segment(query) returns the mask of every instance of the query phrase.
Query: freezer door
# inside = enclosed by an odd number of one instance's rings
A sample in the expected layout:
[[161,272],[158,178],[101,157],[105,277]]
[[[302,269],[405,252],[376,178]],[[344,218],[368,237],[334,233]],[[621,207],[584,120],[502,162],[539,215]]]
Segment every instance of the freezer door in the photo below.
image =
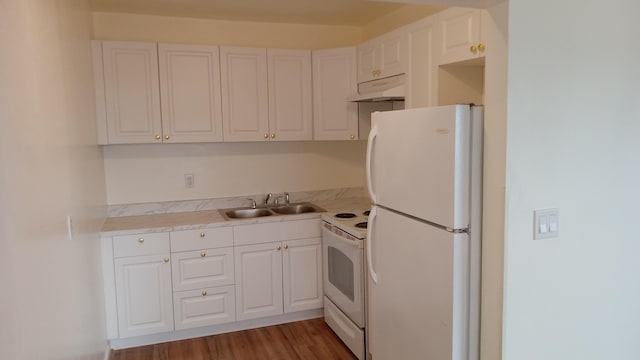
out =
[[369,218],[370,237],[365,244],[371,273],[368,279],[368,316],[367,320],[368,350],[374,360],[393,359],[437,359],[468,360],[468,315],[469,297],[468,234],[454,234],[375,206]]
[[471,107],[467,105],[448,106],[384,112],[377,112],[372,115],[372,129],[370,133],[367,154],[367,179],[372,199],[374,203],[453,229],[463,229],[469,226],[471,116]]

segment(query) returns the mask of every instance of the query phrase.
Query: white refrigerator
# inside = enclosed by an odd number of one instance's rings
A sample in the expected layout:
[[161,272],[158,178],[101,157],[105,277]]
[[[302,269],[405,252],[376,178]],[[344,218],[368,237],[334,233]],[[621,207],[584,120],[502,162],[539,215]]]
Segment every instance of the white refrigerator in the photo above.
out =
[[479,356],[479,313],[481,234],[482,148],[483,107],[467,105],[446,106],[374,113],[368,142],[366,166],[368,189],[374,205],[369,217],[368,234],[365,244],[368,270],[367,307],[367,350],[371,359],[477,360]]

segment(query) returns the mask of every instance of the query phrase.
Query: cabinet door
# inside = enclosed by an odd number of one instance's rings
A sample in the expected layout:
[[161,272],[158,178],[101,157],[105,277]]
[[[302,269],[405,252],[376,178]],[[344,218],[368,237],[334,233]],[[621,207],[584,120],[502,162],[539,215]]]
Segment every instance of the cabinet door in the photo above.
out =
[[113,144],[140,143],[152,143],[161,142],[161,125],[157,46],[156,43],[124,42],[103,41],[103,58],[106,114],[108,143]]
[[283,279],[284,311],[285,313],[318,308],[323,308],[322,267],[322,259],[321,238],[311,238],[313,239],[296,240],[283,242]]
[[222,118],[220,86],[219,47],[213,46],[159,44],[158,48],[159,56],[159,66],[162,112],[163,142],[211,142],[222,141]]
[[382,78],[405,73],[407,68],[407,58],[408,54],[407,49],[407,40],[405,32],[395,31],[381,37],[379,41],[380,43],[380,51],[379,49],[380,58],[378,68],[380,73],[375,77]]
[[377,39],[374,39],[361,44],[357,48],[357,83],[359,83],[372,80],[377,77],[376,72],[380,65],[380,45]]
[[281,243],[268,243],[264,244],[252,245],[235,247],[234,251],[235,259],[236,295],[236,320],[243,320],[281,314],[283,310],[282,283],[282,258]]
[[357,93],[356,64],[356,49],[351,47],[337,49],[319,50],[313,52],[313,100],[314,140],[347,140],[352,138],[356,139],[358,132],[358,104],[347,101],[347,97]]
[[168,254],[147,256],[120,258],[114,260],[116,288],[119,337],[122,338],[170,331],[174,330],[171,279],[171,271]]
[[220,47],[222,90],[223,135],[225,141],[267,141],[269,137],[268,108],[267,67],[266,49],[261,48]]
[[235,291],[233,285],[178,292],[174,294],[175,329],[178,330],[220,324],[235,321]]
[[407,28],[408,46],[408,64],[407,73],[411,75],[406,77],[407,81],[406,88],[407,88],[405,108],[415,108],[432,106],[436,106],[437,102],[436,89],[436,83],[434,73],[436,69],[433,53],[434,53],[434,29],[435,27],[433,19],[430,17],[417,22],[413,23]]
[[439,28],[439,47],[440,45],[438,64],[442,65],[472,59],[478,57],[484,56],[484,51],[477,49],[481,42],[480,34],[481,30],[481,10],[477,9],[461,8],[450,8],[438,14]]
[[233,284],[234,282],[233,247],[213,249],[206,249],[199,251],[191,251],[171,254],[172,266],[173,291],[191,290],[202,288]]
[[312,115],[311,52],[307,50],[267,49],[268,77],[269,117],[269,128],[271,132],[271,140],[281,141],[292,140],[312,140]]

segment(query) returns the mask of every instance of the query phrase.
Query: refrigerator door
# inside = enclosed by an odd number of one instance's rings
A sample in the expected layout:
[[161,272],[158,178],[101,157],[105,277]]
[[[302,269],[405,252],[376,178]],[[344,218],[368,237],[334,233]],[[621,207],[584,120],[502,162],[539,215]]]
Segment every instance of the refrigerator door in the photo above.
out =
[[372,115],[372,124],[367,151],[367,179],[370,193],[373,203],[453,229],[463,229],[469,226],[471,123],[471,107],[467,105],[448,106],[384,112],[377,112]]
[[370,268],[375,277],[368,276],[368,350],[373,359],[437,359],[468,360],[468,302],[469,277],[468,258],[469,240],[467,234],[454,234],[379,207],[375,207],[369,219],[370,236],[365,244]]

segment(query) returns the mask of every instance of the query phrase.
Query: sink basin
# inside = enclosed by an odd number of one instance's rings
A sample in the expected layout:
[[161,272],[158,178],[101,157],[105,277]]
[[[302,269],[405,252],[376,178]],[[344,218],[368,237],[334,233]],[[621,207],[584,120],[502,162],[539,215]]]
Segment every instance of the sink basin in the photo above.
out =
[[258,217],[271,216],[272,212],[267,209],[256,209],[250,208],[248,209],[241,209],[229,210],[224,213],[227,217],[236,219],[241,218],[253,218]]
[[290,205],[279,206],[271,208],[272,211],[276,213],[281,215],[296,214],[315,212],[319,211],[317,208],[309,204],[292,204]]
[[280,216],[302,214],[307,213],[324,212],[325,210],[311,203],[305,202],[300,203],[296,203],[285,205],[278,205],[266,207],[252,208],[248,207],[227,209],[220,209],[219,211],[227,220],[236,219],[246,219],[270,216]]

